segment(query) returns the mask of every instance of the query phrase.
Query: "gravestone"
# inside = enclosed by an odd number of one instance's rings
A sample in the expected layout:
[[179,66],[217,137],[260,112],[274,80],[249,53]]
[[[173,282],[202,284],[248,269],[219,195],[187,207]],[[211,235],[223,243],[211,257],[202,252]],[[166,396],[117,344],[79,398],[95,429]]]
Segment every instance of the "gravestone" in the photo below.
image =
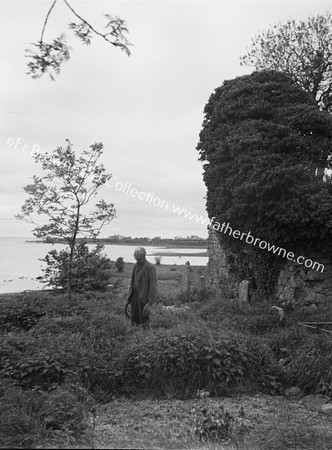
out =
[[190,292],[190,265],[189,261],[187,261],[183,269],[181,284],[181,290],[182,292],[186,292],[189,296]]
[[240,282],[239,287],[239,302],[242,303],[248,303],[249,299],[249,281],[245,280],[244,280]]
[[205,276],[200,276],[201,283],[201,287],[202,291],[205,291],[206,289],[206,285]]
[[201,279],[200,275],[199,275],[197,267],[193,267],[193,286],[195,290],[200,291],[202,290]]

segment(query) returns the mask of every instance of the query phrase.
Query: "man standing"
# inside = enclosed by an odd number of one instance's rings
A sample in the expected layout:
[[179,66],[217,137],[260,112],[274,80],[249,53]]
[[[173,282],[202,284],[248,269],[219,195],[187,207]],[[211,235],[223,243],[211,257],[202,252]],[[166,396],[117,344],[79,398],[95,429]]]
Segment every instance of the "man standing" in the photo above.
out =
[[132,325],[143,325],[144,328],[149,328],[149,318],[151,311],[151,306],[155,299],[157,291],[157,281],[156,270],[153,264],[146,260],[146,250],[142,247],[135,248],[134,257],[137,262],[133,268],[129,289],[129,295],[128,300],[131,304],[132,315],[131,320]]

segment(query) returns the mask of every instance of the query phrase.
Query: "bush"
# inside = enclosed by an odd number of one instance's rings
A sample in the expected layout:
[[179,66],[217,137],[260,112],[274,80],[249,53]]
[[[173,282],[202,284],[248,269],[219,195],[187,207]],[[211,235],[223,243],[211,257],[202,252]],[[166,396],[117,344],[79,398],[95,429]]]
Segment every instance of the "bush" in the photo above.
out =
[[218,406],[220,407],[206,407],[202,408],[198,411],[194,411],[196,414],[196,418],[195,433],[201,441],[205,442],[211,440],[219,442],[224,441],[230,439],[232,435],[234,418],[227,410],[225,412],[223,405]]
[[123,257],[119,257],[116,259],[115,266],[118,272],[123,272],[124,270],[125,265],[124,260],[124,258]]
[[194,324],[183,324],[170,330],[158,330],[147,332],[138,331],[129,336],[114,361],[113,379],[109,389],[130,393],[137,392],[152,392],[158,395],[165,395],[171,392],[176,396],[183,397],[191,396],[199,389],[207,389],[213,395],[222,395],[233,391],[248,378],[252,379],[250,368],[257,363],[251,357],[242,338],[229,331],[220,331],[198,322]]
[[[111,272],[110,274],[111,264],[110,259],[101,254],[103,246],[97,244],[96,248],[90,251],[85,241],[83,241],[76,246],[71,270],[72,274],[72,292],[78,292],[83,290],[88,291],[106,291],[107,287],[110,282]],[[39,277],[49,286],[66,289],[68,284],[69,249],[59,251],[55,250],[50,251],[42,261],[46,262],[47,266],[43,269],[44,275]]]
[[21,305],[16,302],[5,305],[0,311],[0,330],[7,332],[16,329],[28,330],[35,326],[38,322],[45,314],[40,308],[33,308],[25,305]]
[[46,447],[59,448],[59,444],[65,448],[71,448],[79,441],[86,445],[90,443],[87,435],[88,427],[88,403],[81,402],[71,387],[58,388],[49,393],[37,391],[23,391],[20,387],[11,386],[6,389],[0,399],[0,439],[2,448],[41,448]]
[[61,335],[57,336],[51,335],[43,335],[33,336],[28,333],[21,333],[17,335],[7,335],[2,341],[0,347],[0,356],[1,360],[0,373],[1,376],[13,380],[16,384],[26,388],[33,388],[38,387],[46,390],[53,386],[59,385],[68,380],[77,380],[84,368],[84,350],[79,338],[74,335]]

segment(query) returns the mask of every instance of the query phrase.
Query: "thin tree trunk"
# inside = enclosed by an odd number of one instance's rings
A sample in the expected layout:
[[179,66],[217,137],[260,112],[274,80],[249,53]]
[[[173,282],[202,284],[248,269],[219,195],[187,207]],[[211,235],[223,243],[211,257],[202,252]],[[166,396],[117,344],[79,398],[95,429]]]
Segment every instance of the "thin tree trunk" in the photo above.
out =
[[67,293],[69,302],[71,302],[72,296],[72,265],[74,254],[75,247],[76,243],[76,239],[78,231],[79,226],[80,210],[80,206],[78,203],[77,209],[75,226],[74,233],[70,242],[70,252],[68,268],[68,276]]

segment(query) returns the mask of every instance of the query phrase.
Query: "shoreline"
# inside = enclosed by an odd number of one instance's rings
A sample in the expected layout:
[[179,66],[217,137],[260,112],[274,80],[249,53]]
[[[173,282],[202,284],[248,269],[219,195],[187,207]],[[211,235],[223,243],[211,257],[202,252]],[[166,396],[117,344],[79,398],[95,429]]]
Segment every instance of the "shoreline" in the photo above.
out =
[[[5,297],[11,296],[15,297],[17,296],[35,292],[38,293],[47,293],[45,292],[54,293],[58,290],[54,289],[50,289],[45,287],[45,289],[42,288],[38,289],[26,289],[13,292],[0,292],[0,302]],[[181,262],[181,264],[174,263],[172,264],[166,264],[161,261],[160,267],[168,268],[175,267],[180,269],[185,266],[185,261]],[[169,254],[165,253],[165,256],[182,256],[180,255],[187,256],[202,256],[200,253],[192,255],[193,254]],[[136,263],[130,262],[124,261],[126,266],[130,268]],[[207,265],[198,265],[193,267],[200,269],[206,269]],[[148,254],[147,260],[155,265],[151,259]],[[116,260],[111,260],[111,264],[115,264]],[[164,256],[159,254],[155,254],[152,256]]]
[[[152,243],[151,242],[129,241],[110,241],[101,239],[95,241],[91,240],[87,240],[87,244],[115,245],[126,246],[141,246],[146,247],[169,248],[191,248],[207,249],[209,243],[202,240],[197,242],[193,241],[194,242],[170,242],[166,240],[164,241]],[[44,244],[58,244],[67,245],[67,243],[61,240],[56,240],[53,242],[48,242],[41,240],[26,240],[25,243]]]

